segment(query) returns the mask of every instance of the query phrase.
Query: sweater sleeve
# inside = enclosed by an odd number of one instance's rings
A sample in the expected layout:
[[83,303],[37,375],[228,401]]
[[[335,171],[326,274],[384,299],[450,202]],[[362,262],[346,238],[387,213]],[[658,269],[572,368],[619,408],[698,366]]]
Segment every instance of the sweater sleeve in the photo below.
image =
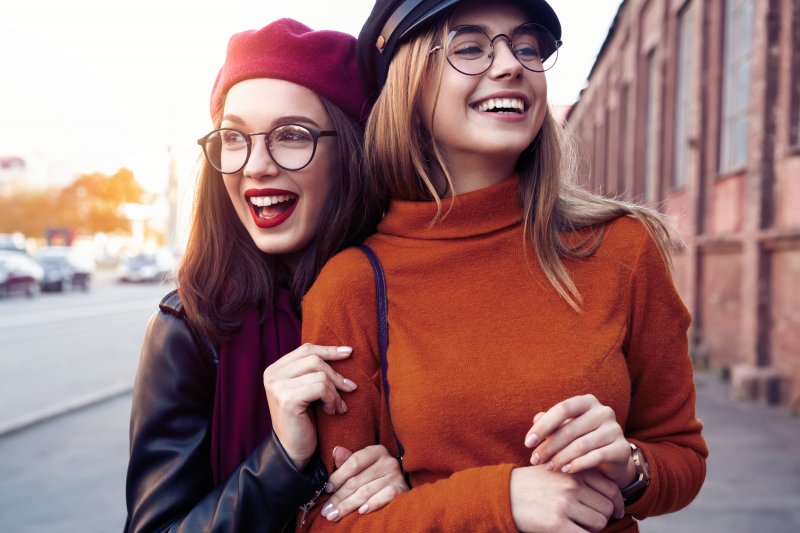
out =
[[626,354],[632,387],[631,409],[625,427],[626,437],[642,449],[650,465],[651,478],[650,485],[639,499],[627,507],[626,511],[638,518],[672,512],[687,506],[699,492],[705,477],[708,449],[701,434],[702,426],[695,413],[696,392],[693,380],[693,368],[688,352],[687,330],[690,323],[690,316],[675,287],[668,268],[651,237],[643,232],[643,240],[632,274],[630,286],[629,328]]
[[[335,258],[326,265],[316,283],[303,302],[303,342],[325,345],[350,345],[354,350],[351,357],[333,364],[338,372],[357,383],[357,390],[344,396],[349,411],[344,415],[327,415],[320,409],[316,410],[320,453],[329,470],[333,472],[332,451],[335,446],[344,446],[354,451],[376,443],[382,444],[394,454],[398,451],[384,402],[377,351],[376,305],[372,269],[360,252],[348,253],[345,261]],[[409,533],[427,531],[517,531],[512,517],[510,499],[510,480],[511,464],[469,468],[432,483],[415,486],[411,491],[398,495],[387,507],[365,515],[352,513],[335,524],[318,515],[325,503],[322,497],[311,510],[304,521],[299,517],[298,530],[366,532],[383,531],[402,531]]]
[[212,479],[209,445],[216,372],[211,356],[200,349],[185,321],[180,317],[161,311],[152,318],[148,326],[134,388],[130,429],[130,454],[126,485],[128,516],[125,531],[135,532],[156,531],[205,532],[249,530],[257,524],[265,530],[279,530],[292,520],[297,508],[322,485],[326,473],[318,460],[304,472],[298,471],[274,435],[267,437],[225,482],[215,488]]

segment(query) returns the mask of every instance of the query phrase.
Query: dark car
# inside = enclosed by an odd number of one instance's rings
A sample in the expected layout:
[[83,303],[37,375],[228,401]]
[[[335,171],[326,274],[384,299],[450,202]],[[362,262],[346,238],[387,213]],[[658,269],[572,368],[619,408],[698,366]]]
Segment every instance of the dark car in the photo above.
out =
[[44,271],[44,277],[42,283],[42,290],[67,291],[74,289],[80,289],[87,292],[90,287],[91,277],[94,270],[93,260],[81,256],[71,248],[65,247],[49,247],[41,250],[35,256]]
[[21,252],[0,250],[0,297],[5,297],[14,294],[21,293],[32,297],[38,295],[40,291],[40,284],[43,278],[43,268],[25,253]]

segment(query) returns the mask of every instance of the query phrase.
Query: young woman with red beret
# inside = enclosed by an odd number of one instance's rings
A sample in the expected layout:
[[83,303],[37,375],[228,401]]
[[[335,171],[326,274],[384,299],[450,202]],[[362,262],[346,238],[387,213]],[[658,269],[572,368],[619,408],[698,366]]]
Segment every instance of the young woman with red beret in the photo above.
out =
[[352,454],[341,446],[331,454],[338,469],[330,478],[316,454],[316,431],[306,412],[312,402],[320,402],[324,416],[340,416],[349,409],[340,392],[355,390],[360,383],[332,370],[328,362],[349,357],[351,350],[347,345],[300,345],[299,301],[327,259],[344,246],[359,241],[373,228],[380,214],[360,170],[362,133],[358,123],[369,109],[357,79],[354,37],[333,31],[313,31],[296,21],[283,18],[259,30],[234,34],[212,92],[211,114],[215,129],[199,141],[204,153],[189,243],[177,275],[178,289],[166,297],[149,323],[133,394],[127,488],[127,531],[283,531],[301,505],[326,488],[340,504],[343,514],[359,508],[363,513],[383,507],[396,493],[407,490],[397,461],[381,446],[367,446]]
[[[402,463],[412,488],[375,514],[343,517],[336,501],[316,505],[312,530],[340,527],[348,531],[530,531],[534,532],[637,531],[636,519],[678,510],[692,501],[703,483],[707,450],[695,412],[695,393],[686,333],[690,318],[676,291],[668,268],[671,240],[663,216],[647,208],[593,195],[570,184],[574,163],[565,135],[548,110],[545,73],[557,57],[561,28],[556,14],[544,0],[378,0],[358,39],[359,64],[368,92],[377,97],[365,134],[369,177],[390,201],[376,234],[364,241],[382,263],[386,281],[376,284],[369,257],[357,249],[345,250],[328,262],[303,302],[303,340],[328,345],[354,338],[352,357],[332,364],[335,370],[358,381],[359,389],[342,394],[350,409],[341,417],[317,417],[322,458],[337,444],[355,448],[378,442],[404,454]],[[388,335],[379,334],[375,296],[384,285],[388,300]],[[388,338],[388,350],[382,362],[380,346]]]

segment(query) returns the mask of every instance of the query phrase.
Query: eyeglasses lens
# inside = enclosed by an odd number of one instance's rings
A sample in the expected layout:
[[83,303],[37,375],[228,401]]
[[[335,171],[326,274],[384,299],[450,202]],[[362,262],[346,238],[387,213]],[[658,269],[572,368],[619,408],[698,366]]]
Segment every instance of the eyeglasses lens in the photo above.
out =
[[[270,156],[276,164],[287,170],[295,170],[305,167],[313,157],[315,149],[315,142],[314,135],[307,129],[298,125],[282,125],[264,134]],[[252,149],[252,143],[248,135],[235,129],[219,129],[207,136],[204,147],[205,153],[210,163],[221,173],[228,174],[240,172],[248,160]]]
[[[448,37],[447,58],[451,65],[458,71],[468,75],[477,75],[483,73],[490,67],[494,57],[493,47],[496,43],[479,27],[466,25],[453,28]],[[527,23],[518,27],[512,32],[510,45],[516,58],[528,70],[542,72],[552,67],[557,58],[557,43],[551,33],[545,28],[537,24]]]

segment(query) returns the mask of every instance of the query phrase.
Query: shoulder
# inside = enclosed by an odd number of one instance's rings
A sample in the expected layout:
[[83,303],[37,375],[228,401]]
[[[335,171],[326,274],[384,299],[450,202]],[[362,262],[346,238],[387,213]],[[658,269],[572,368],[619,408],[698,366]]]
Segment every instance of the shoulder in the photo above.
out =
[[152,315],[148,323],[144,340],[142,352],[142,360],[163,359],[184,359],[193,361],[204,366],[217,363],[218,359],[217,351],[212,342],[193,328],[186,315],[177,290],[172,290],[160,301],[158,311]]
[[356,247],[351,247],[340,252],[328,261],[321,271],[317,279],[303,300],[303,309],[317,306],[324,302],[332,303],[338,301],[344,304],[346,300],[355,300],[362,302],[369,298],[374,298],[374,275],[372,267],[365,253]]

